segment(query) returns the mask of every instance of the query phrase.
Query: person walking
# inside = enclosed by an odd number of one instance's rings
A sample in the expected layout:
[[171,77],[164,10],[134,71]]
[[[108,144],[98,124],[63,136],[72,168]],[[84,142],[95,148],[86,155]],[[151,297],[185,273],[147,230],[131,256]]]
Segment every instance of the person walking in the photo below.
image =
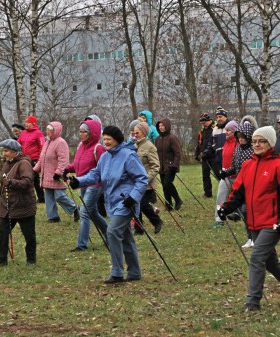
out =
[[[36,117],[30,114],[25,121],[25,130],[21,132],[21,133],[17,141],[21,144],[23,153],[31,158],[31,164],[33,168],[39,159],[43,146],[45,142],[45,138],[43,132],[39,128]],[[34,174],[34,186],[36,191],[37,197],[37,203],[45,203],[44,196],[44,192],[40,185],[40,176],[36,171]]]
[[155,143],[159,157],[160,165],[160,177],[166,202],[166,207],[169,211],[173,209],[172,203],[172,197],[175,202],[174,210],[179,210],[183,203],[173,182],[177,173],[179,172],[180,166],[181,154],[180,143],[178,138],[175,134],[171,133],[171,122],[166,116],[156,123],[156,127],[159,133]]
[[[213,129],[215,125],[212,119],[208,113],[205,113],[201,115],[199,120],[202,127],[198,135],[198,140],[197,145],[195,151],[195,159],[200,162],[200,154],[203,153],[212,135]],[[215,156],[215,152],[211,152],[207,158],[202,158],[202,169],[203,189],[204,191],[203,198],[212,198],[213,196],[212,192],[211,171],[211,167],[215,173],[217,172]]]
[[153,143],[155,143],[155,141],[159,134],[157,129],[156,128],[153,124],[153,115],[151,111],[147,110],[142,110],[144,111],[139,112],[138,116],[138,120],[141,122],[146,122],[149,126],[149,133],[147,139],[151,141]]
[[44,145],[39,159],[33,170],[36,172],[41,172],[41,185],[44,189],[46,209],[48,221],[52,223],[60,222],[60,216],[59,218],[57,203],[69,214],[74,216],[74,221],[78,221],[80,217],[78,209],[76,205],[66,194],[66,188],[63,182],[61,182],[63,172],[65,168],[69,163],[69,148],[65,140],[61,137],[62,131],[62,124],[56,120],[48,124],[46,130],[47,136],[47,140]]
[[253,134],[252,141],[254,153],[251,159],[244,162],[240,171],[232,187],[232,192],[228,200],[218,207],[218,213],[221,219],[226,220],[226,216],[234,211],[245,202],[247,206],[247,219],[248,227],[252,232],[254,245],[250,259],[249,270],[249,281],[248,294],[246,298],[245,311],[255,311],[260,310],[260,301],[263,296],[263,292],[266,270],[270,272],[279,282],[280,280],[280,265],[276,250],[276,246],[279,241],[279,233],[274,229],[274,225],[279,223],[279,211],[280,163],[280,156],[274,153],[274,148],[276,141],[276,132],[272,126],[266,126],[257,129]]
[[[155,213],[153,204],[156,202],[156,196],[155,192],[156,184],[156,176],[159,172],[160,167],[158,155],[157,150],[154,144],[147,139],[149,131],[149,125],[145,122],[141,122],[135,126],[134,131],[136,139],[136,143],[137,153],[141,160],[146,170],[147,174],[149,178],[149,183],[146,190],[144,195],[141,200],[140,205],[140,220],[143,225],[142,212],[145,215],[154,227],[154,233],[156,234],[160,232],[162,228],[163,222],[159,216],[159,215]],[[142,234],[143,230],[136,224],[134,225],[135,229],[135,234]]]
[[79,177],[73,177],[70,181],[70,185],[73,189],[102,182],[103,186],[106,206],[110,222],[107,229],[107,238],[110,251],[112,266],[109,278],[104,281],[107,285],[125,281],[124,277],[123,254],[127,265],[127,276],[126,281],[133,281],[141,279],[141,272],[137,250],[130,224],[133,215],[132,208],[135,209],[136,214],[139,214],[139,207],[140,201],[146,190],[148,179],[145,168],[143,166],[133,144],[125,144],[123,135],[120,129],[115,126],[106,126],[103,131],[103,139],[105,147],[107,151],[101,157],[95,169],[91,169],[85,176]]
[[[69,173],[74,173],[75,171],[77,177],[82,176],[89,172],[89,170],[96,167],[101,156],[106,150],[99,142],[101,130],[101,123],[93,120],[86,120],[80,124],[79,131],[79,135],[81,142],[78,146],[73,163],[67,166],[63,173],[64,180],[66,180]],[[81,188],[81,196],[85,205],[80,206],[80,225],[77,246],[70,252],[79,252],[87,250],[90,230],[90,223],[92,218],[94,223],[101,231],[106,239],[107,224],[106,220],[99,214],[97,204],[99,198],[103,191],[102,184],[98,182],[98,184],[87,186]]]
[[[6,160],[1,171],[1,187],[0,210],[0,266],[6,266],[8,263],[9,237],[16,224],[19,223],[21,231],[25,239],[26,244],[25,247],[27,265],[34,265],[36,262],[36,237],[35,226],[36,204],[36,200],[34,188],[33,173],[30,158],[23,154],[21,146],[16,140],[10,139],[6,139],[0,143],[0,147],[3,148],[3,154]],[[12,246],[9,253],[13,254]]]
[[17,140],[19,137],[22,131],[25,130],[25,127],[22,125],[15,123],[13,124],[12,125],[12,132],[14,136],[13,139]]

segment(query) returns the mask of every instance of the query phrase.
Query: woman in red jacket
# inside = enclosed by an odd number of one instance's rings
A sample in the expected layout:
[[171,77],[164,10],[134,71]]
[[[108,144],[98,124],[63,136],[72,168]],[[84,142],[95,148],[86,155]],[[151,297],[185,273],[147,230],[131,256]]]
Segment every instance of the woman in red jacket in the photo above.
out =
[[228,200],[218,210],[219,217],[226,221],[226,215],[230,214],[245,202],[247,206],[247,219],[248,227],[252,232],[254,246],[250,260],[249,273],[249,289],[246,301],[245,311],[255,311],[260,309],[260,301],[263,295],[263,289],[266,271],[267,270],[280,282],[280,266],[275,247],[279,240],[279,234],[273,228],[279,221],[278,193],[280,182],[280,156],[274,153],[274,148],[276,141],[276,132],[272,126],[266,126],[255,130],[252,141],[254,153],[251,159],[244,162],[240,171],[233,185],[233,191]]

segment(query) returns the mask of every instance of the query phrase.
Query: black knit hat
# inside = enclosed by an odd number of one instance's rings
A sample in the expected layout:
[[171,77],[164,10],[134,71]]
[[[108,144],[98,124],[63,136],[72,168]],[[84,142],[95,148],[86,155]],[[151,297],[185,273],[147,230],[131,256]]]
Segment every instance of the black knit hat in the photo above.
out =
[[123,142],[124,140],[124,136],[120,129],[118,127],[114,126],[106,126],[103,130],[103,135],[108,135],[115,139],[119,144]]
[[203,113],[200,117],[199,121],[202,122],[209,121],[213,120],[212,119],[208,113]]
[[16,128],[20,130],[25,130],[25,127],[19,124],[16,123],[12,125],[12,128]]

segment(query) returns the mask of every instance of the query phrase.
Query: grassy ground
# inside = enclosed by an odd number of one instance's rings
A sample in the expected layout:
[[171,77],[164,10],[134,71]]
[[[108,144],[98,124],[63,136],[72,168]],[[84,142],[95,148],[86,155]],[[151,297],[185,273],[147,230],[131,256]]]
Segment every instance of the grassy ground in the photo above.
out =
[[[78,253],[70,253],[70,249],[75,248],[78,225],[60,209],[60,215],[64,221],[58,224],[50,224],[46,222],[44,205],[39,205],[37,216],[38,262],[34,268],[25,266],[24,242],[17,226],[14,232],[15,250],[15,263],[10,262],[8,268],[1,268],[0,301],[0,336],[152,336],[207,336],[211,337],[228,336],[280,336],[280,330],[277,315],[280,309],[279,298],[279,285],[269,274],[266,280],[266,295],[269,301],[269,305],[263,299],[261,312],[244,314],[243,307],[247,289],[247,267],[234,241],[228,228],[212,229],[214,206],[214,199],[202,200],[201,166],[184,166],[180,175],[205,208],[203,209],[177,179],[176,184],[184,201],[179,217],[174,214],[180,225],[184,228],[185,235],[159,203],[165,224],[163,230],[156,237],[158,248],[179,282],[174,281],[148,240],[145,236],[136,236],[143,276],[142,281],[114,286],[103,285],[103,280],[110,275],[110,256],[94,228],[91,232],[91,241],[88,252]],[[233,225],[235,234],[242,245],[246,240],[244,225],[239,222]],[[147,230],[153,235],[152,227],[147,223]],[[249,257],[250,249],[245,253]],[[218,189],[215,181],[214,190]]]

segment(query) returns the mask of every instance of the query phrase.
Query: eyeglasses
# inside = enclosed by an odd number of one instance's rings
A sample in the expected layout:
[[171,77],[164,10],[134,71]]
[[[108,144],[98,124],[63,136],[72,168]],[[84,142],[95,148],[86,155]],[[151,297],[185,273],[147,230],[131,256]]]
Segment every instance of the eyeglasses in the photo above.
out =
[[262,145],[268,143],[268,140],[262,139],[258,139],[260,140],[252,140],[252,144],[254,145],[257,144],[261,144]]
[[134,132],[135,135],[140,134],[140,132]]

